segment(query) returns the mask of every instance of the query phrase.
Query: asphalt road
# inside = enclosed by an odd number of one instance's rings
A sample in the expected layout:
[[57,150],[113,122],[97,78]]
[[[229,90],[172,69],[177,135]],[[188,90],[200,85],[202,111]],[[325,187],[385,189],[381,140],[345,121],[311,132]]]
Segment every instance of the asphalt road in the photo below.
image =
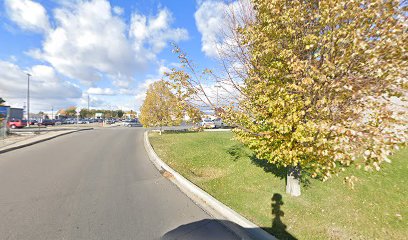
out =
[[237,239],[237,237],[197,206],[176,187],[156,170],[149,160],[143,146],[143,128],[112,128],[80,132],[68,135],[0,155],[0,239],[42,239],[107,239],[111,240],[140,239],[182,239]]

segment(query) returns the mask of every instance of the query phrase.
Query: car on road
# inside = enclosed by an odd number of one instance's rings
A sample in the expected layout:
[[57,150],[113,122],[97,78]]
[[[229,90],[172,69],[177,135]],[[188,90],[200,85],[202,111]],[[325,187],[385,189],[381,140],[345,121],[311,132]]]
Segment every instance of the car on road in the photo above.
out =
[[8,127],[13,129],[18,128],[25,128],[23,127],[27,126],[27,121],[25,120],[15,119],[11,119],[7,124]]

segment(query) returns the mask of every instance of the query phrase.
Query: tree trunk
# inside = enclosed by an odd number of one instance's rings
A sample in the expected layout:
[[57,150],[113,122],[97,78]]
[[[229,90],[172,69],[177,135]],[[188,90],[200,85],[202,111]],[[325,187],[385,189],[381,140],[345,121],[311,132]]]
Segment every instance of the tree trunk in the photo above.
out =
[[286,182],[286,193],[290,194],[292,196],[299,196],[301,195],[300,182],[300,176],[301,170],[299,166],[291,166],[287,168],[289,169],[288,170]]

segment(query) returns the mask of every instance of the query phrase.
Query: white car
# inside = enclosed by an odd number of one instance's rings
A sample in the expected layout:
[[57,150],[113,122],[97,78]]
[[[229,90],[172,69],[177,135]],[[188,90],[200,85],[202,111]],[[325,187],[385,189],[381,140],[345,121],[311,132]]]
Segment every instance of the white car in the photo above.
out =
[[122,123],[124,127],[137,127],[142,125],[139,123],[140,122],[135,121],[125,121]]
[[215,126],[215,128],[223,128],[224,126],[224,124],[221,118],[217,118],[213,120],[212,120]]
[[216,126],[214,122],[210,119],[203,119],[201,123],[200,124],[202,127],[207,128],[215,128]]

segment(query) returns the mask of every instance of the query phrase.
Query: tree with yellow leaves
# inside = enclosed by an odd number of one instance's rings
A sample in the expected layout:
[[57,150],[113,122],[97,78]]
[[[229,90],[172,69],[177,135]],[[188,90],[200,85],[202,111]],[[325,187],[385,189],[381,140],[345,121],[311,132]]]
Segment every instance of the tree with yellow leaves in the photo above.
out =
[[[379,170],[382,163],[391,161],[387,158],[398,145],[407,143],[407,75],[408,63],[407,44],[408,40],[406,7],[400,6],[398,0],[369,0],[365,1],[341,0],[305,1],[271,0],[252,0],[251,5],[253,10],[244,21],[238,22],[232,30],[238,51],[230,52],[229,62],[242,67],[234,79],[235,85],[241,94],[238,101],[225,108],[224,118],[238,127],[234,131],[236,138],[251,148],[257,157],[276,165],[288,167],[287,192],[294,196],[300,195],[300,186],[299,179],[302,173],[325,180],[350,165]],[[199,92],[196,80],[189,80],[195,75],[184,75],[174,71],[171,80]],[[182,62],[186,63],[185,54],[180,54]],[[230,70],[227,66],[225,75],[231,76]],[[394,106],[395,100],[401,103],[399,107]]]
[[166,82],[162,80],[160,80],[149,85],[146,95],[146,97],[141,107],[141,113],[140,120],[142,124],[146,127],[160,127],[160,135],[162,132],[162,126],[171,126],[180,124],[182,117],[182,112],[179,107],[178,102],[176,96],[172,93],[170,88]]

